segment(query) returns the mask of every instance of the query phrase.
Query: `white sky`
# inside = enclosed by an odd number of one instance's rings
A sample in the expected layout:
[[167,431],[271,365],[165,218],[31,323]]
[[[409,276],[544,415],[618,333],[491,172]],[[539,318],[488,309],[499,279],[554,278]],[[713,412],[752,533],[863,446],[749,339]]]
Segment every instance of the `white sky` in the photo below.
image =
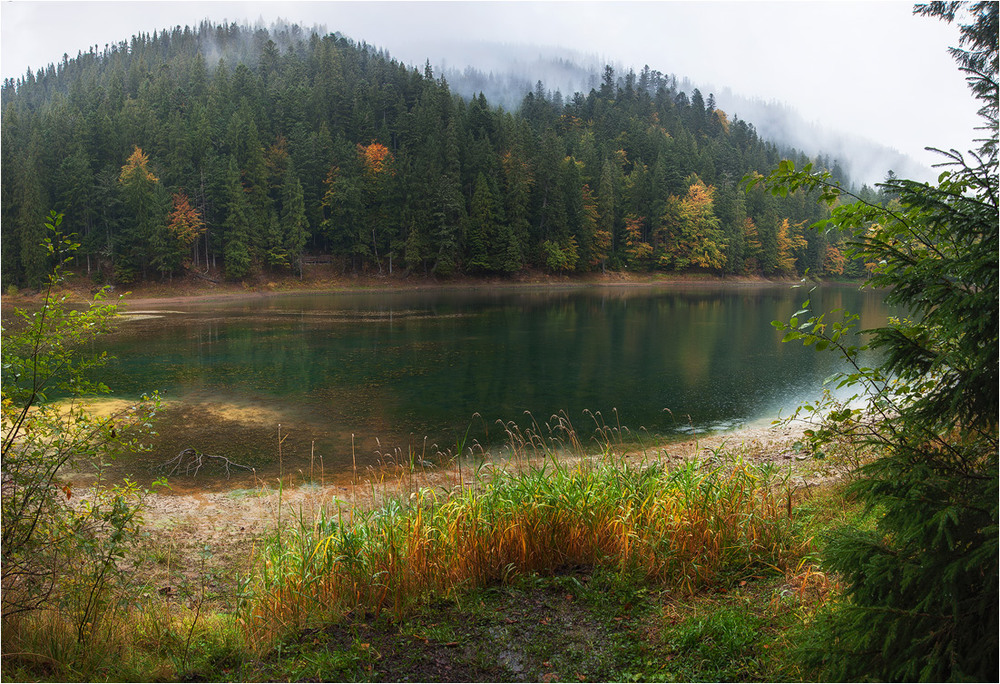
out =
[[966,150],[973,146],[977,105],[946,48],[958,44],[958,29],[938,20],[912,16],[912,3],[899,1],[831,2],[784,1],[760,2],[527,2],[378,2],[182,2],[2,0],[0,6],[0,69],[4,78],[22,76],[29,67],[36,69],[89,48],[128,39],[134,34],[207,20],[268,23],[279,18],[309,26],[317,24],[384,49],[403,62],[420,66],[428,58],[435,65],[446,55],[446,43],[458,40],[563,47],[640,69],[645,63],[657,70],[753,96],[787,103],[810,121],[858,134],[904,152],[929,165],[938,158],[922,151],[925,146]]

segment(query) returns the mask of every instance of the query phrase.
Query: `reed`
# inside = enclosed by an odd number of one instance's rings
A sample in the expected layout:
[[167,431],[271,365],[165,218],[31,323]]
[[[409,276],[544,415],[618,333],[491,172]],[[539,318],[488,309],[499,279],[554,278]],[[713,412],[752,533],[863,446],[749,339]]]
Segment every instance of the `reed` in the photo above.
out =
[[[280,543],[265,545],[257,571],[249,578],[240,617],[250,642],[265,648],[279,635],[351,614],[384,614],[400,619],[419,602],[433,596],[454,596],[466,588],[501,583],[527,573],[559,573],[578,567],[601,567],[691,593],[727,574],[754,575],[770,569],[783,570],[794,543],[785,495],[770,468],[753,465],[721,452],[706,461],[691,461],[669,471],[653,453],[626,454],[623,428],[594,415],[596,451],[583,441],[564,414],[540,426],[534,421],[524,430],[511,423],[501,425],[508,438],[503,459],[479,463],[471,486],[461,477],[456,486],[432,489],[408,480],[406,490],[382,496],[379,507],[366,509],[340,501],[286,529]],[[461,458],[466,447],[459,442],[456,457]]]

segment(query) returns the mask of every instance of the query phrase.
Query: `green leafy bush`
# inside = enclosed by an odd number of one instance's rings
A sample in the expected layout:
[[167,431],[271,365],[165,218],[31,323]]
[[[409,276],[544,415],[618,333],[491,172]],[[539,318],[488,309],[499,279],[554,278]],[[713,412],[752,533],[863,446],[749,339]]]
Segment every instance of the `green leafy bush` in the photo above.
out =
[[[93,416],[77,400],[82,397],[108,391],[102,383],[91,380],[90,372],[107,360],[104,352],[91,352],[93,339],[109,330],[118,308],[106,302],[101,292],[86,309],[73,308],[51,294],[62,275],[62,268],[77,245],[59,233],[62,216],[52,213],[45,224],[51,235],[43,243],[55,265],[41,309],[33,312],[19,310],[12,325],[2,329],[2,507],[2,612],[6,630],[8,619],[42,610],[59,609],[74,623],[78,643],[88,640],[109,597],[108,590],[117,573],[117,562],[136,538],[141,491],[131,483],[109,488],[99,481],[82,499],[63,476],[67,469],[89,463],[98,467],[121,452],[138,449],[156,408],[156,401],[141,401],[104,417]],[[62,403],[50,400],[57,395],[70,398]]]

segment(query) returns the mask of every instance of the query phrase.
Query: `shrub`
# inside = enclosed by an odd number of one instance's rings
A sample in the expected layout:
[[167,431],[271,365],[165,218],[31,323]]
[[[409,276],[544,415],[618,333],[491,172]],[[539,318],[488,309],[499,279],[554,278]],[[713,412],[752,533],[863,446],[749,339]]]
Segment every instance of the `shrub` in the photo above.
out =
[[[109,330],[118,308],[105,302],[103,292],[84,310],[72,309],[51,294],[62,275],[62,267],[77,245],[58,233],[62,217],[53,212],[45,225],[52,235],[43,242],[55,264],[41,309],[32,313],[19,310],[12,328],[3,327],[2,366],[2,506],[2,611],[5,633],[11,619],[45,609],[60,609],[74,623],[78,643],[88,642],[112,594],[109,589],[117,574],[117,561],[134,541],[142,492],[131,483],[112,488],[100,482],[82,499],[60,475],[69,467],[89,462],[99,466],[123,451],[137,449],[155,411],[156,401],[142,401],[102,419],[92,416],[75,400],[88,394],[108,391],[103,384],[89,380],[89,372],[106,361],[105,353],[88,353],[94,338]],[[73,400],[61,405],[50,400],[58,393]]]

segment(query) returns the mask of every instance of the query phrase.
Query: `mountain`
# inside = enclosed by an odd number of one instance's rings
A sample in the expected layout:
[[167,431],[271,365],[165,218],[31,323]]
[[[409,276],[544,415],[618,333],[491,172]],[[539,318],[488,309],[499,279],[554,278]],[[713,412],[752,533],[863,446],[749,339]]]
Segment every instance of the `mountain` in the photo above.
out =
[[[801,193],[786,198],[741,188],[741,177],[771,170],[783,156],[804,165],[810,158],[762,138],[753,125],[726,112],[696,87],[686,92],[675,78],[646,68],[637,73],[605,65],[597,79],[588,74],[588,87],[566,95],[537,81],[515,104],[511,98],[525,84],[494,73],[500,107],[481,91],[462,98],[445,75],[397,62],[389,53],[341,36],[287,24],[266,27],[203,24],[139,35],[98,52],[96,48],[16,81],[6,80],[2,89],[2,284],[37,286],[51,267],[42,239],[49,210],[65,214],[62,229],[80,241],[76,267],[98,281],[124,283],[199,269],[237,280],[278,271],[301,271],[312,255],[346,270],[391,273],[506,275],[533,268],[567,273],[614,269],[790,276],[804,271],[847,276],[864,268],[843,257],[843,237],[804,230],[825,211]],[[556,61],[541,75],[581,78],[585,71],[569,60]],[[825,155],[817,159],[845,184],[848,176]],[[468,72],[467,83],[491,79]]]
[[[538,81],[542,82],[546,90],[566,97],[578,92],[587,93],[599,85],[604,66],[609,62],[597,55],[557,48],[501,43],[473,43],[454,41],[427,47],[442,56],[432,63],[446,78],[453,91],[469,99],[483,92],[489,100],[510,110],[516,109],[525,93],[534,90]],[[884,180],[889,171],[904,177],[930,180],[938,175],[911,157],[878,142],[807,120],[797,111],[784,103],[740,94],[729,87],[695,82],[683,76],[671,76],[677,89],[689,93],[695,89],[715,96],[717,106],[752,124],[760,135],[784,150],[799,150],[812,157],[825,157],[838,163],[855,182],[873,185]],[[632,67],[611,60],[615,73],[624,74]]]

